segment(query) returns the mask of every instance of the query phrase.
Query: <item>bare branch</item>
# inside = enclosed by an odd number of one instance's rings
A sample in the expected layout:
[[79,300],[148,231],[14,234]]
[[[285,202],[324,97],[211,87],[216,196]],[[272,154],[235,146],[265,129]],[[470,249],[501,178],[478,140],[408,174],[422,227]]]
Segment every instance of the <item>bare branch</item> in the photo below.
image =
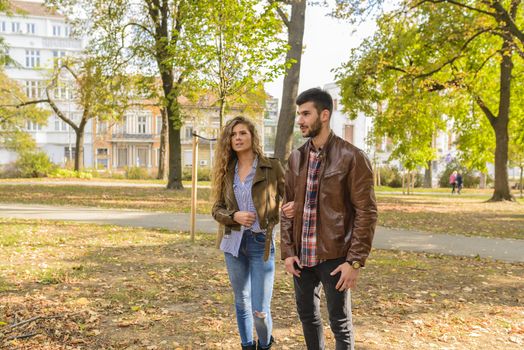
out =
[[411,7],[414,8],[418,7],[426,3],[438,4],[447,3],[463,8],[469,9],[469,10],[484,14],[492,17],[494,18],[498,17],[496,12],[491,12],[477,8],[473,6],[461,3],[455,0],[421,0],[413,6]]

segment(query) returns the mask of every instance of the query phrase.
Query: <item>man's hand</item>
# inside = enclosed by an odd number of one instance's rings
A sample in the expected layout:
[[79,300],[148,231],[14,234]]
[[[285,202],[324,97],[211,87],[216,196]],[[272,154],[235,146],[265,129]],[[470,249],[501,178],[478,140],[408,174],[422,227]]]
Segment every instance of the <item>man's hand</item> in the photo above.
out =
[[234,213],[233,220],[238,223],[248,228],[252,226],[255,221],[256,217],[255,213],[246,211],[238,211]]
[[348,262],[344,262],[331,272],[331,276],[333,276],[340,272],[341,274],[338,282],[336,286],[336,289],[341,292],[350,289],[356,288],[357,281],[360,269],[354,269]]
[[289,273],[297,277],[301,277],[300,276],[301,271],[299,269],[295,269],[294,263],[295,264],[296,263],[301,270],[302,266],[300,264],[300,260],[297,256],[293,256],[285,259],[284,262],[285,266],[285,270]]
[[294,217],[295,210],[294,209],[294,201],[290,201],[282,205],[281,209],[285,217],[290,219]]

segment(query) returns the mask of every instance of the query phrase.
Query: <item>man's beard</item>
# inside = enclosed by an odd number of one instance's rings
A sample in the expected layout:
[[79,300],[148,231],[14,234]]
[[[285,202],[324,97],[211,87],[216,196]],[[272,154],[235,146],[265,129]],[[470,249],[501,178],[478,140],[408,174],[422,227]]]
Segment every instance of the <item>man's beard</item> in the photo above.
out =
[[322,125],[320,118],[317,118],[312,126],[311,126],[309,131],[304,137],[314,138],[315,137],[320,133]]

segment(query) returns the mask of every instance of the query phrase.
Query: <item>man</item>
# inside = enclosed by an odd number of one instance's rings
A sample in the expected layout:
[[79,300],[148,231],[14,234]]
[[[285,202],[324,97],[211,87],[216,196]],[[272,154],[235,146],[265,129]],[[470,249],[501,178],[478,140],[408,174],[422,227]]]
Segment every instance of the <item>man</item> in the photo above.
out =
[[306,143],[290,155],[285,182],[285,202],[294,202],[295,214],[293,220],[282,215],[281,230],[281,249],[286,271],[294,275],[295,297],[299,316],[302,323],[307,350],[324,349],[323,329],[319,306],[321,285],[326,296],[331,329],[335,336],[337,350],[352,349],[354,344],[351,319],[350,289],[355,288],[360,270],[364,266],[370,251],[377,217],[377,211],[373,185],[373,175],[369,161],[362,151],[334,134],[329,125],[333,104],[331,96],[321,89],[315,88],[303,92],[297,97],[298,115],[298,124],[303,137],[310,138]]

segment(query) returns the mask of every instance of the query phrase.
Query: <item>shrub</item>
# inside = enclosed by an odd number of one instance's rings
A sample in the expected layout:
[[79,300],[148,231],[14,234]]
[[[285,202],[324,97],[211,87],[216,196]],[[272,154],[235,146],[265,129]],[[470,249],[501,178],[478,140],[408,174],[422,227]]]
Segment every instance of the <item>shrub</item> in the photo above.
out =
[[394,188],[398,188],[402,187],[402,177],[399,171],[396,167],[392,167],[386,166],[380,168],[380,177],[381,185],[384,186],[389,186]]
[[150,178],[150,176],[147,170],[147,169],[140,167],[131,167],[126,169],[125,173],[125,177],[128,179],[134,179],[139,180],[146,179]]
[[16,167],[21,177],[30,177],[34,178],[39,177],[45,177],[49,175],[56,167],[50,160],[46,153],[42,151],[33,151],[29,152],[25,152],[20,154],[18,159],[16,162]]
[[[211,177],[211,168],[207,167],[199,167],[197,177],[198,175],[198,181],[210,181]],[[182,180],[188,181],[192,180],[192,168],[190,167],[185,167],[183,170],[182,176]]]
[[53,171],[53,172],[49,174],[49,177],[58,178],[73,178],[88,179],[92,179],[93,177],[92,173],[81,171],[77,171],[69,169],[63,168],[58,168]]

